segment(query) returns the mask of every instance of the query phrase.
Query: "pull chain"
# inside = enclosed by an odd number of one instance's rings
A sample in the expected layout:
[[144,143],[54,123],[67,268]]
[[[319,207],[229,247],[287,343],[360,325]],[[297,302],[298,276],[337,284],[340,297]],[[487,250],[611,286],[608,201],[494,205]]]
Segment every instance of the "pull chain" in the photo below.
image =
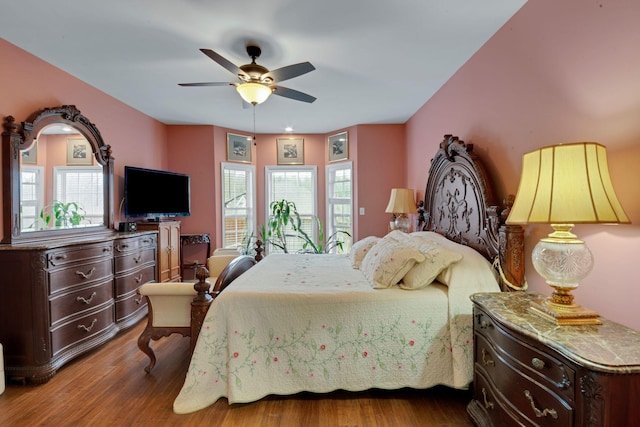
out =
[[255,104],[253,104],[253,141],[255,147],[256,145],[256,136],[255,113]]

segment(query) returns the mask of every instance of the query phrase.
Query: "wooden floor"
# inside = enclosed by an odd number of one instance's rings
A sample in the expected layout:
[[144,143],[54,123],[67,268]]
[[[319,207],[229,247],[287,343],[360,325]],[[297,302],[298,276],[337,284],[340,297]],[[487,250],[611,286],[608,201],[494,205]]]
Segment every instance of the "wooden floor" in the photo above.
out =
[[65,366],[46,384],[35,386],[7,384],[4,394],[0,395],[0,426],[77,426],[206,426],[326,426],[372,427],[379,426],[471,426],[465,407],[470,398],[469,392],[438,387],[430,390],[370,391],[358,393],[337,392],[326,395],[304,394],[285,397],[269,397],[253,403],[229,405],[224,398],[207,408],[192,414],[177,415],[172,412],[172,404],[182,385],[189,362],[188,340],[177,335],[152,342],[158,361],[151,374],[145,374],[146,356],[137,349],[136,341],[143,327],[144,321],[107,344]]

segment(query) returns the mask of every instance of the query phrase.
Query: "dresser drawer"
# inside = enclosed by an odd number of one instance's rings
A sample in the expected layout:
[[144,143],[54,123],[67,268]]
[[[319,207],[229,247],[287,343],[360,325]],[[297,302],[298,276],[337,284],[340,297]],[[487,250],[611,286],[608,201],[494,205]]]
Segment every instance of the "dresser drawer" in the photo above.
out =
[[118,274],[134,269],[145,264],[155,264],[155,248],[146,248],[144,249],[139,249],[125,256],[119,256],[115,257],[115,273]]
[[514,366],[506,355],[498,349],[494,348],[482,335],[476,334],[475,342],[477,359],[475,366],[476,371],[486,375],[487,380],[497,389],[501,391],[503,398],[516,408],[520,408],[525,416],[535,423],[541,423],[547,426],[569,426],[573,425],[574,410],[572,404],[564,400],[551,390],[534,380],[523,372],[518,365]]
[[82,342],[88,340],[93,337],[114,326],[114,305],[112,300],[111,302],[98,310],[87,314],[81,317],[52,328],[51,332],[52,346],[53,356],[71,346],[80,346]]
[[111,258],[102,260],[69,266],[49,273],[50,293],[53,294],[56,292],[67,290],[75,286],[87,284],[94,282],[102,282],[113,278]]
[[474,395],[469,410],[475,414],[477,418],[485,420],[491,420],[490,423],[495,427],[509,426],[514,425],[514,420],[518,420],[518,425],[524,425],[525,419],[516,408],[509,404],[508,400],[505,400],[486,377],[482,371],[476,371],[474,377]]
[[128,293],[134,292],[143,284],[154,280],[155,274],[155,265],[152,264],[142,269],[122,276],[116,277],[115,282],[116,297],[124,295]]
[[147,235],[127,238],[118,239],[114,243],[114,254],[116,257],[119,255],[125,254],[147,248],[155,248],[157,244],[156,236],[152,234]]
[[107,257],[111,258],[113,251],[112,244],[109,240],[109,242],[74,247],[73,249],[68,248],[64,248],[53,250],[47,253],[46,258],[47,264],[47,268],[53,268],[63,266],[72,263],[82,261],[92,260],[103,257]]
[[476,332],[483,335],[501,351],[502,357],[506,358],[509,363],[525,373],[571,401],[575,400],[575,370],[549,354],[540,351],[521,341],[517,340],[498,325],[496,325],[490,317],[481,311],[478,311],[475,316]]
[[147,302],[147,298],[137,293],[134,293],[120,299],[116,300],[115,306],[116,312],[116,322],[122,322],[136,313],[141,310],[146,310]]
[[113,299],[113,282],[110,280],[67,293],[59,293],[54,297],[50,299],[50,313],[52,325],[73,315],[87,311],[104,304]]

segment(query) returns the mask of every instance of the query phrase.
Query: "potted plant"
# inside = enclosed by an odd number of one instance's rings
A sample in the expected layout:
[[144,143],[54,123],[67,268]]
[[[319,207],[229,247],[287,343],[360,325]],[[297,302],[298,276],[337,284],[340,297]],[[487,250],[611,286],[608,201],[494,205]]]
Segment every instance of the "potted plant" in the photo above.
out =
[[[272,202],[270,206],[271,211],[267,227],[262,226],[262,232],[263,240],[282,250],[284,253],[288,253],[287,238],[298,238],[304,240],[302,252],[313,253],[327,253],[336,248],[342,249],[344,242],[338,238],[341,233],[350,237],[349,233],[345,231],[338,231],[325,238],[323,225],[316,215],[312,217],[318,231],[318,238],[316,241],[303,229],[301,217],[297,210],[295,202],[284,200]],[[288,233],[287,228],[289,224],[293,233]]]
[[51,205],[44,208],[40,211],[39,217],[41,221],[45,223],[47,227],[52,226],[57,228],[61,227],[78,226],[85,217],[86,212],[77,202],[68,202],[54,201]]

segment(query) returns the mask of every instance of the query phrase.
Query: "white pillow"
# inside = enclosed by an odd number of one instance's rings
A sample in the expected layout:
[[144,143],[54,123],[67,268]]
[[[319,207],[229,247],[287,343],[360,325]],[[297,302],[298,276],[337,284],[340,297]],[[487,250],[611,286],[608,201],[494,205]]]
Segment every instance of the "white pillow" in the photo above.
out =
[[450,287],[467,287],[474,283],[479,290],[477,292],[485,291],[488,292],[500,290],[498,283],[496,272],[489,261],[481,254],[472,248],[449,240],[445,237],[435,232],[415,232],[410,234],[426,241],[435,242],[446,248],[462,254],[463,259],[442,271],[436,278],[437,281]]
[[379,240],[367,253],[362,261],[361,270],[367,279],[372,282],[374,288],[388,288],[398,283],[409,270],[414,266],[416,262],[422,262],[426,258],[417,250],[407,246],[391,238],[386,237]]
[[351,264],[354,269],[359,269],[364,258],[367,253],[381,238],[374,236],[368,236],[354,243],[349,253],[349,257]]
[[418,250],[425,256],[425,260],[414,265],[405,275],[399,285],[402,289],[419,289],[427,286],[433,282],[438,275],[453,264],[458,262],[463,259],[462,253],[444,247],[436,242],[428,241],[415,237],[411,237],[405,244]]

